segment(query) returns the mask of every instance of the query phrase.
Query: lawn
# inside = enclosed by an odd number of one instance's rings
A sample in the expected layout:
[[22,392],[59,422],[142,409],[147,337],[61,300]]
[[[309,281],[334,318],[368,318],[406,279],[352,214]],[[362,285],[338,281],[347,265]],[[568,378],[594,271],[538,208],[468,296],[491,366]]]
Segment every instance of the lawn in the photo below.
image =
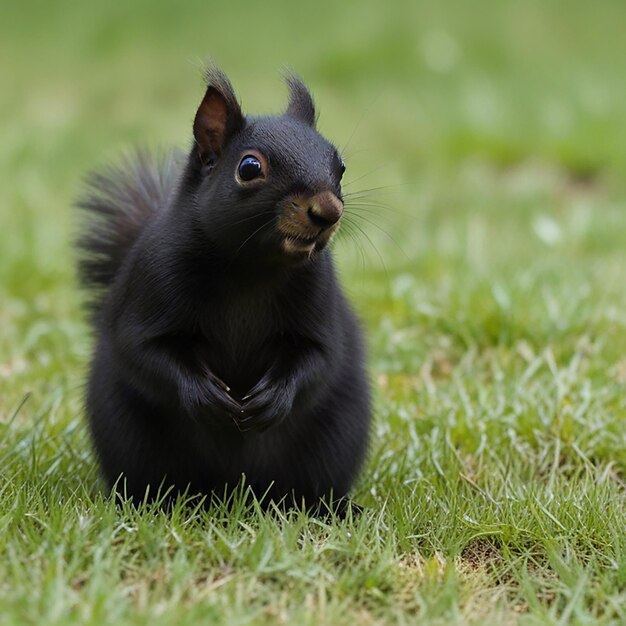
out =
[[[626,50],[623,34],[626,6],[621,0],[424,2],[320,1],[313,5],[187,2],[3,3],[0,24],[0,599],[0,624],[481,624],[626,624]],[[302,512],[263,512],[241,494],[228,503],[197,509],[181,497],[169,514],[150,506],[116,505],[100,483],[82,415],[82,389],[92,343],[75,278],[71,242],[77,221],[72,205],[87,170],[117,160],[137,143],[155,149],[189,145],[193,115],[202,93],[201,64],[209,55],[228,72],[248,112],[280,111],[286,100],[278,71],[288,64],[310,84],[321,112],[319,128],[344,151],[348,192],[358,192],[334,249],[344,285],[367,328],[376,413],[371,451],[353,496],[364,512],[341,519],[315,519]]]

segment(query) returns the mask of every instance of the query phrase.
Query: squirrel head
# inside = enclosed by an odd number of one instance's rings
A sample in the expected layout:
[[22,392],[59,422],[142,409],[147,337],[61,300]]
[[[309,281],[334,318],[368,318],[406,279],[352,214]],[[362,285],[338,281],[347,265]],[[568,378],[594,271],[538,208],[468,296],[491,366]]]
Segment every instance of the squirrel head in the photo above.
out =
[[316,113],[313,100],[305,85],[295,75],[288,75],[289,103],[283,115],[273,116],[245,117],[228,79],[221,71],[213,69],[207,73],[207,90],[196,114],[193,127],[194,143],[189,162],[197,217],[212,246],[225,256],[255,262],[270,260],[289,263],[300,262],[311,258],[324,249],[338,228],[343,210],[341,180],[345,167],[338,150],[315,129]]

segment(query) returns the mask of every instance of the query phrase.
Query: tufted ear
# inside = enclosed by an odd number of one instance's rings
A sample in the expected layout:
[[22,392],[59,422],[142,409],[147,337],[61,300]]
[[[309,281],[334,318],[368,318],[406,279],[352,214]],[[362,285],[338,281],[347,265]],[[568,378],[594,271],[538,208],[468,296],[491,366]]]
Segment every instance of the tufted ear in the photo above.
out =
[[233,89],[226,75],[215,67],[206,71],[207,90],[196,114],[193,126],[194,137],[200,159],[204,165],[215,162],[232,135],[243,128],[245,120]]
[[289,103],[285,114],[296,119],[297,119],[314,128],[316,121],[316,113],[313,99],[307,88],[297,75],[288,72],[285,77],[286,82],[289,89]]

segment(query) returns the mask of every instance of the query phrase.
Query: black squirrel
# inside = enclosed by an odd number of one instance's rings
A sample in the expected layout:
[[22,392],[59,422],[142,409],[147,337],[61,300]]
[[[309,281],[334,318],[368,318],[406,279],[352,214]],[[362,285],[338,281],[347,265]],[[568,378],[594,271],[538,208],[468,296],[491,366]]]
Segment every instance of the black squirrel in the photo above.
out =
[[255,493],[274,501],[314,504],[325,498],[343,498],[352,485],[366,454],[371,417],[369,382],[365,370],[362,331],[339,285],[328,244],[339,225],[343,209],[341,181],[345,166],[336,148],[316,131],[316,110],[310,93],[297,76],[286,76],[291,99],[284,115],[245,118],[227,76],[215,69],[207,71],[207,89],[193,122],[193,146],[186,158],[174,154],[157,162],[142,153],[122,167],[94,175],[79,206],[89,214],[78,243],[80,282],[92,292],[91,315],[96,341],[88,383],[86,404],[92,440],[107,483],[137,501],[152,497],[160,488],[221,495],[240,484],[242,476]]

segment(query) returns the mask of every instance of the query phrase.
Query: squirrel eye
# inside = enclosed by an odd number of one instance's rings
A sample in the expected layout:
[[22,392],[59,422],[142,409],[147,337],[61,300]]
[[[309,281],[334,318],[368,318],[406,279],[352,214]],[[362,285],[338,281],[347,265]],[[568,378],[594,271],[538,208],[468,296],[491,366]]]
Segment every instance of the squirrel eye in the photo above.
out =
[[248,182],[260,177],[263,176],[263,169],[260,161],[255,156],[249,155],[245,155],[238,166],[238,176],[242,182]]

